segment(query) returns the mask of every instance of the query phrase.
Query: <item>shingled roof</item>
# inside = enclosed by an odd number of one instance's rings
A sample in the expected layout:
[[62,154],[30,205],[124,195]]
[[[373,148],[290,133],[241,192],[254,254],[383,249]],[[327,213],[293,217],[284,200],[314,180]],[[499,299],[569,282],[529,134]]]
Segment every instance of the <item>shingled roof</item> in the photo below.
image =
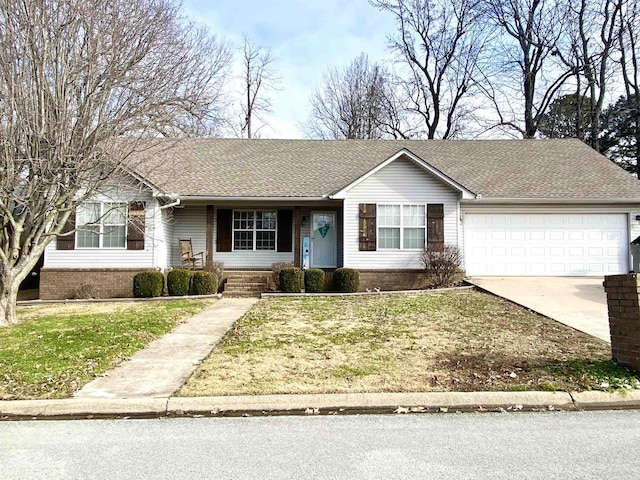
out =
[[627,200],[640,201],[640,182],[591,148],[577,140],[302,140],[181,139],[177,140],[163,140],[143,154],[144,162],[137,164],[136,172],[166,193],[182,196],[219,197],[320,197],[338,192],[403,149],[407,150],[479,196],[490,199]]

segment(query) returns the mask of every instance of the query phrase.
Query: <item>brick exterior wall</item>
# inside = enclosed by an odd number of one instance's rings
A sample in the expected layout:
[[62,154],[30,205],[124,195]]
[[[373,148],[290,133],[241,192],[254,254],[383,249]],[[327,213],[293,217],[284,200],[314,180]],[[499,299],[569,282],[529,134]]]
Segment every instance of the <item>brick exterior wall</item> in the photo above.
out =
[[626,275],[605,276],[604,286],[607,296],[609,323],[610,327],[612,358],[616,361],[640,372],[640,279],[637,274],[630,274]]
[[359,270],[360,274],[360,291],[373,290],[378,287],[383,291],[414,290],[430,288],[430,283],[426,280],[424,270],[402,270]]
[[83,285],[93,285],[97,292],[98,298],[120,298],[133,296],[133,279],[136,274],[147,269],[61,269],[43,268],[41,272],[40,285],[40,300],[57,300],[74,298],[77,290]]

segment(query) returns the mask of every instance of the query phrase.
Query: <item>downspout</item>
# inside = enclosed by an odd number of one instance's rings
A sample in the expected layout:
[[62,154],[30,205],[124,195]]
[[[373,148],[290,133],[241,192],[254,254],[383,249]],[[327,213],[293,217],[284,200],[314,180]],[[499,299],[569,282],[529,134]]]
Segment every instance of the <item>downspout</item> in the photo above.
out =
[[173,207],[180,205],[181,201],[179,197],[175,197],[177,198],[172,202],[165,205],[160,206],[160,210],[161,210]]

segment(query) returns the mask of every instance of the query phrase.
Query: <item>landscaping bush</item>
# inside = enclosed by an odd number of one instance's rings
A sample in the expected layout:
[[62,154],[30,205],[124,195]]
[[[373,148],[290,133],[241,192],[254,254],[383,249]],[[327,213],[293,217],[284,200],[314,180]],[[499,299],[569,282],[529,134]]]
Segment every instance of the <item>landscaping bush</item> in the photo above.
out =
[[183,296],[188,295],[190,289],[190,285],[192,274],[191,270],[183,269],[172,269],[167,276],[167,288],[169,296]]
[[304,274],[304,280],[305,292],[310,293],[319,293],[324,291],[325,281],[325,275],[324,271],[320,269],[313,268],[305,271]]
[[190,295],[209,295],[217,293],[218,287],[218,278],[213,272],[197,271],[193,273],[191,280]]
[[350,268],[339,268],[335,270],[333,278],[335,288],[337,292],[352,293],[358,291],[360,279],[359,278],[359,273],[357,270]]
[[276,290],[280,290],[280,271],[284,268],[294,268],[293,264],[289,262],[277,262],[272,264],[272,278],[274,282]]
[[462,256],[459,249],[456,245],[447,244],[439,248],[435,248],[427,246],[421,255],[421,262],[425,270],[426,277],[434,288],[447,287],[453,285],[459,276],[460,268],[462,264]]
[[224,273],[224,263],[220,261],[216,261],[212,262],[211,266],[207,267],[207,271],[211,272],[211,273],[215,274],[218,283],[220,282],[223,277]]
[[74,295],[73,299],[98,299],[98,289],[95,285],[91,284],[83,284],[77,289]]
[[296,267],[289,267],[287,268],[281,268],[279,275],[279,279],[280,291],[288,293],[299,293],[302,275],[301,276],[302,271]]
[[145,298],[158,297],[162,295],[164,284],[164,277],[162,273],[158,271],[147,271],[136,274],[133,281],[133,295],[137,298]]

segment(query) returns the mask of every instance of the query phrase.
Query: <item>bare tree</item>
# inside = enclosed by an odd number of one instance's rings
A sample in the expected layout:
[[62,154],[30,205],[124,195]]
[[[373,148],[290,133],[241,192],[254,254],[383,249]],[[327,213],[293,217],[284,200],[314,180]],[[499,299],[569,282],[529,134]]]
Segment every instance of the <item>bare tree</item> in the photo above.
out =
[[0,326],[16,322],[15,303],[19,285],[36,263],[49,242],[61,233],[65,224],[81,201],[95,194],[119,172],[128,156],[139,148],[138,138],[162,135],[191,135],[214,130],[218,120],[221,83],[230,60],[228,47],[201,28],[184,22],[178,7],[170,0],[0,0]]
[[[564,65],[557,55],[562,48],[560,43],[566,40],[564,33],[567,19],[567,4],[561,0],[485,0],[485,22],[494,24],[498,29],[498,48],[490,52],[493,70],[489,75],[490,83],[486,88],[486,92],[493,103],[499,118],[499,124],[515,130],[525,138],[534,138],[538,130],[541,117],[546,111],[565,81],[575,74],[575,69]],[[513,99],[517,101],[518,105],[514,106]],[[518,103],[523,99],[523,106]]]
[[264,119],[260,118],[260,114],[267,114],[271,112],[271,102],[267,92],[277,89],[280,81],[273,69],[274,58],[270,49],[257,45],[248,36],[244,34],[242,49],[242,66],[243,94],[244,98],[241,109],[242,114],[241,121],[241,136],[248,138],[254,138],[259,129],[255,128],[255,120],[260,120],[264,123]]
[[629,116],[632,120],[635,137],[635,156],[636,176],[640,177],[640,43],[638,39],[640,34],[640,3],[636,0],[629,0],[619,12],[620,23],[620,34],[619,39],[621,70],[622,68],[624,86],[626,93],[626,105],[629,110]]
[[361,54],[343,69],[335,68],[323,72],[321,84],[310,97],[311,113],[304,128],[309,136],[319,138],[348,139],[375,139],[387,137],[397,137],[406,138],[410,133],[404,124],[403,108],[398,106],[388,74],[381,66],[375,63],[371,64],[365,54]]
[[[608,84],[612,74],[612,57],[619,43],[619,13],[626,0],[606,0],[599,2],[587,0],[578,0],[569,3],[570,21],[569,29],[571,39],[569,52],[555,51],[556,55],[562,58],[564,64],[573,69],[576,77],[576,99],[584,98],[586,102],[575,102],[576,137],[582,139],[584,128],[590,129],[586,137],[593,148],[600,151],[601,120]],[[581,113],[582,108],[587,108],[586,116]],[[587,122],[581,124],[580,120],[586,118]]]
[[479,0],[374,0],[369,3],[395,16],[398,33],[390,39],[390,49],[399,55],[406,70],[402,82],[404,94],[410,103],[410,110],[419,116],[425,128],[426,138],[451,138],[457,134],[459,125],[472,110],[471,105],[464,102],[475,93],[480,58],[488,33],[480,20]]

